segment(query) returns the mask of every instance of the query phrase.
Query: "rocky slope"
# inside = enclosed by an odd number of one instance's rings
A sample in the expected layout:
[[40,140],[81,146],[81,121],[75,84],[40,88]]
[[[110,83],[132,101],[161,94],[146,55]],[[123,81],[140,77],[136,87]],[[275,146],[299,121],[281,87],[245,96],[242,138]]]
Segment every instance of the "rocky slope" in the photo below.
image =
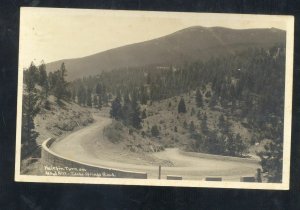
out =
[[49,110],[42,107],[38,115],[34,118],[35,125],[35,129],[39,134],[37,141],[39,145],[48,138],[58,138],[66,134],[71,132],[76,129],[83,127],[93,122],[93,118],[91,113],[91,109],[86,108],[78,105],[72,102],[62,101],[60,106],[56,103],[54,97],[50,96],[48,100],[49,100],[50,104],[49,105]]

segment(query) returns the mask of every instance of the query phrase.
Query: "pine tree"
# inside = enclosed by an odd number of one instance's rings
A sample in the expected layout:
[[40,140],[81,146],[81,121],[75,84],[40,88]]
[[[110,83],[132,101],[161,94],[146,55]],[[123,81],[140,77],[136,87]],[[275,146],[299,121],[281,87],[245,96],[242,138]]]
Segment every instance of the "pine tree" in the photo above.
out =
[[158,137],[160,133],[157,125],[153,125],[151,128],[151,132],[152,136],[157,137]]
[[152,84],[151,83],[151,78],[150,73],[148,73],[146,79],[148,85]]
[[110,113],[110,117],[116,119],[116,120],[120,120],[122,117],[122,106],[119,98],[117,96],[114,101],[112,103]]
[[268,182],[272,182],[279,183],[282,181],[282,176],[283,156],[283,148],[282,139],[278,138],[265,145],[265,151],[259,152],[258,155],[260,157],[261,161],[261,167],[262,165],[263,172],[267,173]]
[[125,125],[130,125],[131,123],[131,118],[130,118],[133,111],[132,104],[130,99],[128,93],[125,93],[125,95],[123,97],[124,104],[122,108],[122,114],[123,112],[122,118]]
[[204,143],[205,146],[204,147],[207,153],[214,154],[220,154],[219,151],[220,153],[219,148],[220,150],[218,143],[218,137],[216,132],[214,131],[210,131],[212,132],[207,132],[206,134],[206,138],[204,138],[205,142]]
[[141,134],[144,139],[146,135],[145,131],[142,131]]
[[[102,103],[106,105],[108,104],[108,95],[106,91],[106,87],[103,85],[102,84],[102,88],[101,95]],[[121,98],[118,99],[121,101]]]
[[95,108],[99,108],[98,99],[97,95],[94,95],[93,98],[93,107]]
[[98,96],[100,96],[102,93],[102,87],[100,83],[99,82],[96,86],[96,90],[95,91]]
[[98,108],[101,109],[103,104],[103,98],[105,98],[104,93],[105,95],[104,90],[104,89],[100,83],[97,83],[95,90],[96,94],[98,97],[98,101],[97,105],[98,103]]
[[44,93],[44,98],[47,99],[48,95],[49,88],[48,79],[47,73],[46,71],[46,67],[44,63],[42,63],[39,67],[39,85],[41,86]]
[[203,107],[203,98],[201,93],[199,89],[197,89],[196,94],[196,103],[198,107]]
[[197,119],[200,120],[201,120],[202,116],[201,115],[200,109],[197,113]]
[[147,117],[146,113],[146,109],[144,109],[142,113],[142,119],[146,119]]
[[186,113],[187,112],[184,100],[182,97],[178,105],[178,113]]
[[207,117],[206,113],[205,113],[201,122],[201,129],[204,134],[208,133],[209,129],[208,128],[207,121]]
[[177,132],[178,130],[176,125],[174,128],[174,132]]
[[239,133],[237,134],[236,134],[234,142],[235,146],[235,156],[237,156],[242,157],[245,152],[247,147],[246,146],[243,141]]
[[79,89],[77,93],[78,103],[79,105],[84,106],[85,106],[86,102],[86,91],[83,85],[81,84],[79,87]]
[[220,130],[223,130],[225,125],[225,119],[223,114],[222,113],[219,117],[219,119],[218,126]]
[[142,120],[140,116],[141,112],[140,114],[140,107],[138,103],[137,104],[137,99],[135,98],[133,98],[131,102],[132,112],[130,115],[131,123],[131,125],[135,128],[139,129],[141,128],[141,124]]
[[213,95],[210,100],[209,106],[212,108],[214,108],[217,104],[217,98],[216,94],[213,94]]
[[240,134],[235,135],[235,136],[231,133],[227,134],[226,133],[227,138],[225,142],[225,147],[224,147],[226,151],[225,153],[226,155],[242,157],[245,152],[247,147],[246,146],[242,140]]
[[186,130],[188,126],[186,120],[183,122],[183,126]]
[[35,63],[31,63],[31,64],[29,68],[30,69],[25,70],[24,73],[24,82],[26,86],[26,90],[29,92],[33,91],[34,89],[35,91],[35,85],[38,81],[39,76],[37,67],[33,64]]
[[211,92],[209,91],[207,91],[205,95],[207,99],[208,98],[211,97]]
[[141,86],[141,93],[140,100],[141,104],[147,104],[148,98],[148,94],[146,88],[143,86]]
[[36,156],[37,154],[36,153],[38,146],[36,142],[36,139],[38,135],[34,130],[35,126],[34,125],[34,118],[39,111],[39,106],[38,102],[39,98],[38,99],[37,91],[35,87],[35,83],[37,82],[36,77],[37,68],[35,67],[33,63],[32,64],[29,69],[24,72],[25,92],[23,95],[22,112],[22,139],[21,137],[22,149],[21,153],[22,159],[23,159],[29,156]]
[[65,78],[67,75],[67,70],[66,70],[64,62],[61,64],[60,70],[61,72],[61,78],[62,78],[64,83],[66,83]]
[[69,95],[67,89],[67,83],[65,79],[67,71],[63,62],[62,64],[59,71],[58,69],[56,72],[55,71],[52,79],[53,81],[53,92],[54,96],[58,99],[56,100],[59,101],[63,98],[65,97],[65,98]]
[[101,96],[98,96],[98,109],[101,110],[102,106],[103,102],[102,104],[102,100]]
[[194,107],[192,107],[191,112],[191,116],[195,115],[195,111]]
[[221,128],[222,131],[226,134],[230,133],[230,130],[231,124],[228,119],[227,119],[223,121],[223,126]]
[[76,102],[76,94],[77,96],[75,88],[73,86],[71,93],[72,94],[71,98],[73,102]]
[[196,128],[195,127],[194,121],[191,121],[189,126],[189,130],[192,134],[194,132]]
[[21,153],[23,158],[30,156],[37,156],[36,152],[38,148],[36,141],[38,134],[35,130],[34,132],[35,127],[34,122],[34,118],[38,112],[39,110],[38,105],[37,107],[38,98],[37,94],[33,92],[29,92],[28,94],[24,94],[22,106],[23,106],[22,111],[22,138],[21,142],[22,144],[22,151]]
[[57,101],[60,101],[62,98],[64,94],[64,89],[63,82],[61,78],[57,78],[55,86],[53,92],[54,95],[57,99]]
[[64,96],[67,96],[67,85],[68,85],[66,81],[67,71],[65,67],[64,61],[61,65],[60,69],[61,75],[60,77],[61,79],[63,89],[62,92]]
[[87,88],[87,93],[86,98],[87,106],[91,107],[92,105],[92,95],[91,94],[92,90],[89,88]]

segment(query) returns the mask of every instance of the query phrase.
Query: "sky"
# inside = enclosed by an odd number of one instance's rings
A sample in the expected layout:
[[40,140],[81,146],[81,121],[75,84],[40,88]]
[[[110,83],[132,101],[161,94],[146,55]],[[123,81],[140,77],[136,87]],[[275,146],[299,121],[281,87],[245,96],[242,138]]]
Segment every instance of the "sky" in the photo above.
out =
[[21,69],[28,67],[32,61],[38,65],[42,60],[46,63],[63,59],[83,57],[110,49],[130,44],[144,41],[156,38],[193,26],[200,26],[209,27],[218,26],[236,29],[257,28],[270,28],[272,27],[286,30],[286,21],[280,16],[254,15],[238,15],[220,14],[198,13],[158,12],[148,12],[105,10],[74,9],[34,8],[21,8],[20,25],[19,67]]

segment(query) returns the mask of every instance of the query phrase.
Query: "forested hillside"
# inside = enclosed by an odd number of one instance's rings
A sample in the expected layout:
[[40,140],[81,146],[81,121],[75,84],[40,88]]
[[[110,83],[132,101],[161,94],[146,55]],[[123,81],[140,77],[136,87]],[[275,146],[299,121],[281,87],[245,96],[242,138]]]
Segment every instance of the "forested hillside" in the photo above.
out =
[[165,146],[181,147],[187,150],[234,156],[246,156],[255,144],[264,143],[265,147],[256,154],[261,157],[263,167],[273,180],[277,181],[281,179],[283,120],[285,64],[285,48],[279,44],[268,49],[258,48],[250,48],[244,51],[227,56],[210,59],[204,62],[200,61],[189,63],[183,65],[147,66],[132,68],[121,68],[108,72],[104,72],[99,75],[86,77],[74,81],[69,84],[70,99],[81,105],[99,108],[109,105],[111,109],[110,113],[111,117],[121,122],[140,135],[150,137]]
[[[220,58],[213,58],[205,63],[199,62],[187,64],[182,66],[150,67],[118,69],[111,72],[105,72],[100,75],[87,77],[70,82],[70,89],[73,100],[78,96],[79,103],[92,106],[92,96],[101,95],[99,104],[101,105],[111,99],[112,95],[117,96],[119,100],[125,103],[129,100],[129,98],[141,104],[146,104],[190,92],[191,91],[199,90],[209,96],[209,107],[221,107],[234,113],[247,121],[252,127],[261,128],[269,123],[282,121],[283,113],[285,48],[277,46],[269,50],[257,49],[250,49],[236,56],[231,56]],[[96,104],[99,101],[93,100]]]

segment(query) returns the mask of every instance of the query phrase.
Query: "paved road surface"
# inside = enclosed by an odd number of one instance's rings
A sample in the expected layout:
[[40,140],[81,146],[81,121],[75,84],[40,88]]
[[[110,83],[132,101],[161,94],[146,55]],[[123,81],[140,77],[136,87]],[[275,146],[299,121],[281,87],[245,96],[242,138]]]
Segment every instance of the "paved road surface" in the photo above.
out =
[[[59,154],[70,159],[105,167],[120,169],[139,172],[148,172],[148,178],[152,178],[156,179],[158,176],[158,165],[145,165],[133,163],[129,159],[127,163],[123,158],[122,161],[112,161],[112,158],[106,157],[110,155],[99,157],[93,150],[93,145],[97,142],[103,141],[103,128],[111,123],[111,119],[106,117],[95,116],[95,122],[89,126],[75,132],[69,135],[60,141],[53,144],[50,149]],[[219,160],[208,158],[202,158],[189,156],[181,154],[178,149],[167,149],[163,152],[153,153],[153,156],[160,159],[171,161],[173,162],[174,166],[170,167],[162,167],[162,178],[164,178],[168,175],[176,175],[181,176],[185,179],[189,179],[198,180],[202,179],[206,176],[219,176],[223,177],[223,180],[239,181],[240,176],[253,176],[259,165],[255,163],[231,161],[227,160]],[[105,144],[101,147],[106,154],[109,154],[109,147],[105,149]],[[115,152],[110,154],[116,156]]]

